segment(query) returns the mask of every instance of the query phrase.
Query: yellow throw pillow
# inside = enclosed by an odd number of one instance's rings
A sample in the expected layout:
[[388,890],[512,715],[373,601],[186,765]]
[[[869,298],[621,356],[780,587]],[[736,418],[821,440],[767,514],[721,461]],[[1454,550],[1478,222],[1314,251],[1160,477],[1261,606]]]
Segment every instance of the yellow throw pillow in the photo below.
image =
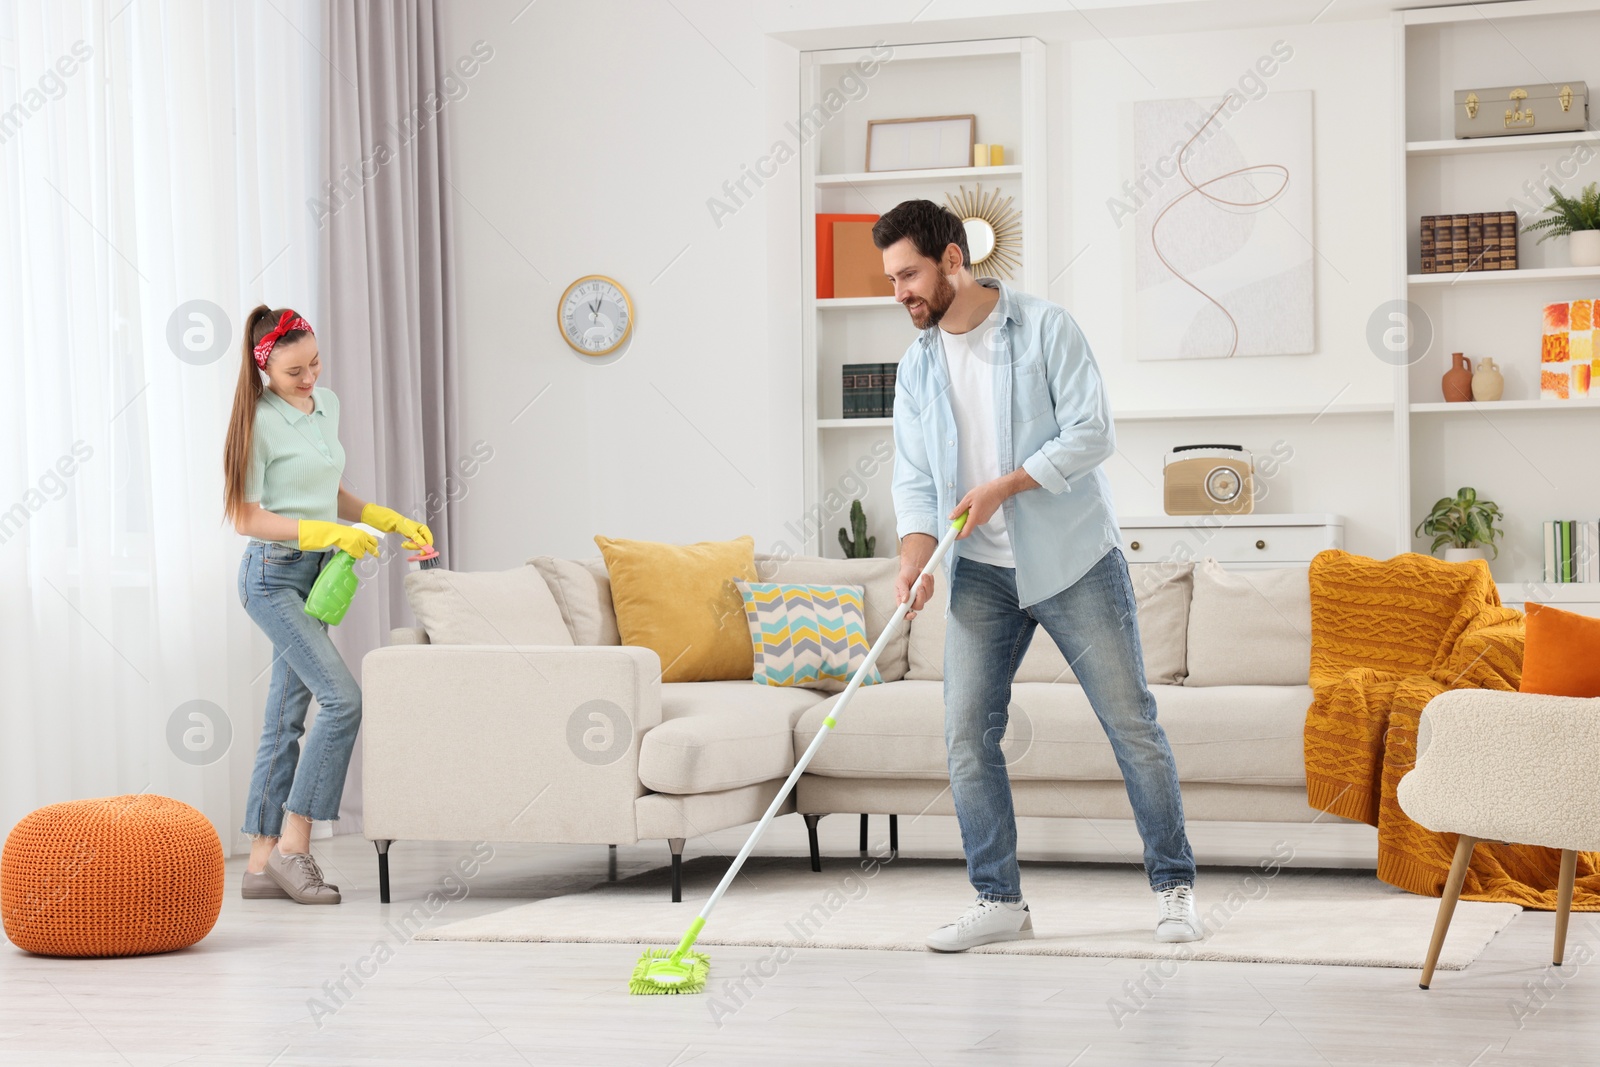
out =
[[702,542],[684,546],[594,536],[606,563],[622,644],[651,648],[661,658],[663,682],[751,679],[753,672],[753,652],[741,596],[732,579],[756,580],[752,537],[747,535],[728,542]]

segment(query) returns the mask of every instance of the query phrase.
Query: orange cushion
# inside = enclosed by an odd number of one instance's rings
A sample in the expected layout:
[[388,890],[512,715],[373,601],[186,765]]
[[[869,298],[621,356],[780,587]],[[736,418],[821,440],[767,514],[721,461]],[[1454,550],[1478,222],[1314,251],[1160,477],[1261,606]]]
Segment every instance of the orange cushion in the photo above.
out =
[[1600,619],[1529,602],[1526,606],[1526,630],[1524,661],[1520,686],[1520,692],[1579,697],[1600,697]]

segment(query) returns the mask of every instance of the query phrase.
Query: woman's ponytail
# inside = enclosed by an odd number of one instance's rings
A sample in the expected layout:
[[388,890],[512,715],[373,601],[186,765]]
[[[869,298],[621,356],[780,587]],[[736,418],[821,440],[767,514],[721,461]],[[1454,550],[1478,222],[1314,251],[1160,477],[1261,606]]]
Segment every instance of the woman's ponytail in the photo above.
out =
[[265,389],[254,354],[254,347],[281,317],[283,309],[274,310],[263,304],[252,309],[245,317],[241,350],[241,361],[224,452],[225,494],[225,519],[237,523],[242,515],[244,502],[244,489],[251,457],[255,411]]

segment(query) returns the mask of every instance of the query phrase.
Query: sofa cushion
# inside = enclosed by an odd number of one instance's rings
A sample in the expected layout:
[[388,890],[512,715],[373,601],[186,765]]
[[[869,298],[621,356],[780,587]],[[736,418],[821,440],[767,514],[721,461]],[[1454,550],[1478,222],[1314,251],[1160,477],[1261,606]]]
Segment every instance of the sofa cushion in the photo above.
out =
[[747,535],[728,541],[680,545],[594,536],[606,562],[619,631],[623,644],[653,649],[661,659],[663,683],[695,681],[751,679],[753,656],[742,603],[733,579],[754,580],[753,538]]
[[[1192,563],[1129,564],[1130,577],[1134,590],[1146,681],[1150,684],[1180,684],[1186,673],[1186,650],[1193,567]],[[941,680],[946,632],[947,583],[936,579],[934,596],[910,623],[907,678],[917,680]],[[1035,629],[1030,645],[1018,667],[1016,682],[1077,682],[1076,677],[1054,641],[1041,627]]]
[[412,571],[404,577],[404,591],[413,613],[426,632],[428,643],[441,645],[474,644],[572,645],[573,641],[551,592],[535,567],[525,566],[494,572],[458,572],[440,568]]
[[[863,631],[862,591],[858,586],[772,583],[734,580],[742,599],[754,657],[753,682],[770,686],[808,686],[827,692],[840,692],[865,663],[870,650]],[[875,667],[863,678],[863,685],[878,684],[883,680]]]
[[604,559],[600,556],[572,560],[540,555],[527,561],[544,579],[559,609],[574,644],[582,646],[603,645],[619,645],[621,641],[611,597],[611,586]]
[[[899,569],[899,560],[888,558],[833,559],[808,556],[782,556],[775,554],[756,553],[754,557],[759,581],[804,584],[848,584],[862,587],[865,612],[865,634],[869,646],[877,641],[897,607],[894,588]],[[898,681],[907,675],[908,627],[902,626],[886,645],[876,664],[884,682]]]
[[1311,641],[1309,568],[1305,566],[1279,569],[1226,570],[1214,559],[1199,560],[1194,569],[1194,589],[1189,618],[1186,686],[1305,685],[1309,680]]
[[[1168,736],[1181,781],[1291,786],[1304,785],[1303,728],[1312,693],[1308,686],[1238,686],[1192,689],[1181,686],[1153,685],[1159,720]],[[941,681],[909,681],[859,690],[808,768],[808,773],[831,777],[941,779],[948,777]],[[1014,684],[1010,721],[1003,746],[1010,776],[1016,780],[1121,781],[1121,775],[1105,734],[1081,686],[1040,683]],[[838,699],[831,696],[803,713],[795,730],[795,751],[805,750]]]
[[725,790],[784,777],[794,768],[793,726],[805,710],[827,697],[811,688],[769,687],[744,680],[676,683],[661,686],[662,722],[644,735],[639,754],[639,779],[647,788],[662,793],[693,794]]

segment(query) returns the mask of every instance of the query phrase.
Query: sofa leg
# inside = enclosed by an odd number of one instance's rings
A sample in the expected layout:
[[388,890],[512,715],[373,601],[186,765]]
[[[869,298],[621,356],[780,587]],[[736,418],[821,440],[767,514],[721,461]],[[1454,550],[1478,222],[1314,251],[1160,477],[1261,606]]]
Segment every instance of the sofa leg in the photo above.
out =
[[863,812],[860,817],[859,851],[864,857],[868,851],[869,823],[869,815]]
[[898,854],[898,823],[896,814],[889,814],[890,841],[890,850],[891,858],[897,858]]
[[671,902],[676,903],[681,902],[681,856],[685,841],[685,838],[669,838],[668,842],[672,857],[671,865],[672,869]]
[[379,839],[374,841],[378,857],[380,903],[387,904],[391,902],[388,857],[388,849],[392,842],[392,839]]
[[617,879],[617,846],[613,844],[608,846],[608,882],[615,882]]
[[811,864],[811,869],[815,872],[821,872],[819,843],[817,827],[822,814],[803,814],[808,833]]

